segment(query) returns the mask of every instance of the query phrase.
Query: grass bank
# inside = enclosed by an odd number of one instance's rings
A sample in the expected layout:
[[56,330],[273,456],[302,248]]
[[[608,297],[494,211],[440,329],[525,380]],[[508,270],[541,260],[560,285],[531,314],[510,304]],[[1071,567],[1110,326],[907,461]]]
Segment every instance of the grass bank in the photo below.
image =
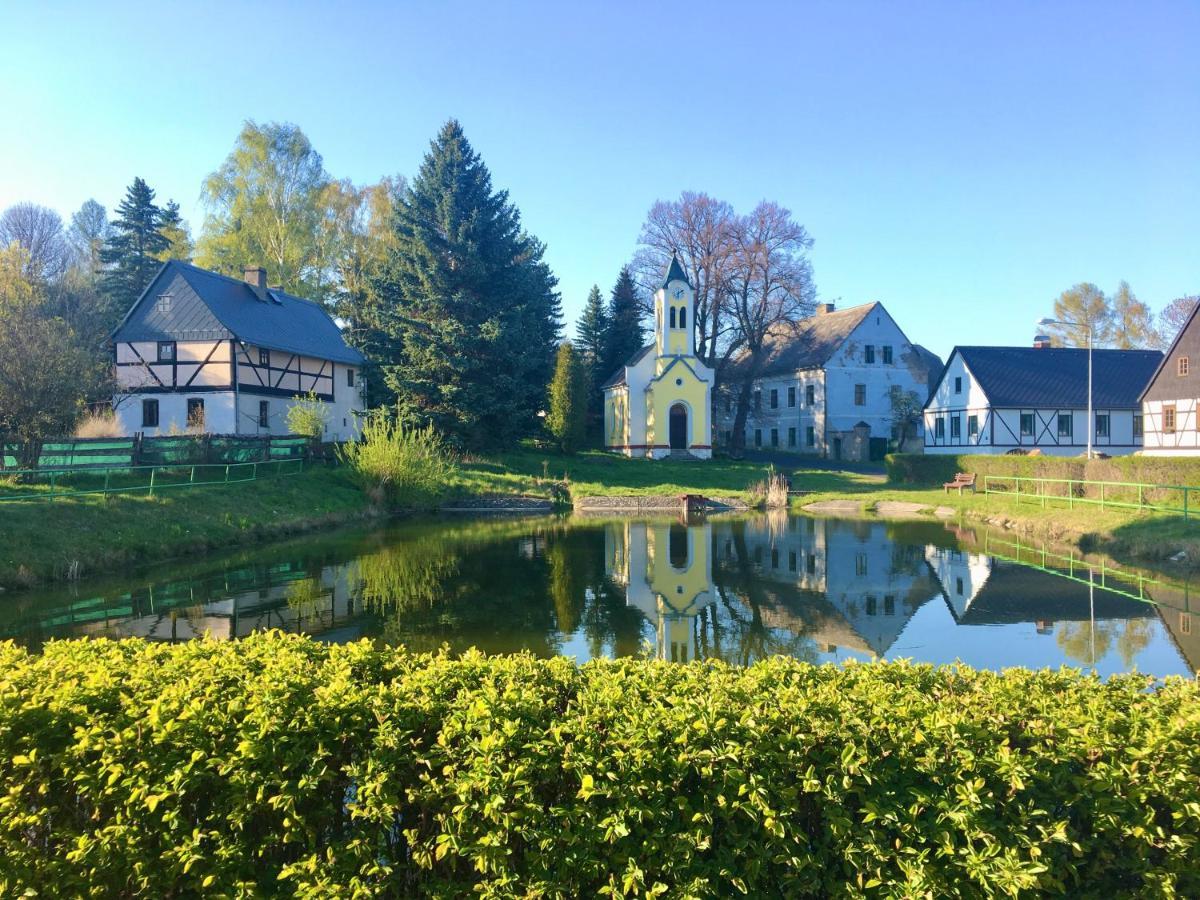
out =
[[860,502],[864,514],[873,514],[877,504],[886,501],[919,504],[927,508],[915,516],[930,519],[938,506],[955,510],[955,517],[1000,525],[1020,533],[1075,545],[1087,552],[1099,551],[1119,561],[1163,564],[1182,551],[1187,559],[1171,564],[1182,569],[1200,568],[1200,520],[1185,521],[1177,515],[1081,504],[1070,507],[1064,498],[1048,498],[1046,508],[1035,502],[1016,503],[1014,498],[980,493],[947,494],[938,486],[895,485],[878,476],[832,471],[807,471],[794,474],[793,486],[813,493],[793,500],[795,507],[830,501]]
[[74,578],[153,560],[204,553],[214,549],[249,544],[319,528],[326,528],[378,515],[360,488],[341,469],[312,468],[299,475],[265,479],[236,485],[171,490],[150,497],[89,495],[36,502],[0,503],[0,587],[21,587],[47,581]]

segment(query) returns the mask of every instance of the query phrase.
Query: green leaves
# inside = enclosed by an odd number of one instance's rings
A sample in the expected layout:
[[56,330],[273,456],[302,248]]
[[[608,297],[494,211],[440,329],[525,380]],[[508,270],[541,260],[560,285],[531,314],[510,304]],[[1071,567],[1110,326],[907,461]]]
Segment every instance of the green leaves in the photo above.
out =
[[362,643],[334,647],[271,632],[234,643],[51,642],[40,657],[0,643],[0,894],[91,895],[513,896],[927,896],[1200,894],[1200,691],[1196,681],[1119,677],[1106,682],[1068,672],[985,672],[895,663],[823,668],[778,658],[743,669],[713,663],[684,666],[633,660],[576,665],[564,658],[415,655]]

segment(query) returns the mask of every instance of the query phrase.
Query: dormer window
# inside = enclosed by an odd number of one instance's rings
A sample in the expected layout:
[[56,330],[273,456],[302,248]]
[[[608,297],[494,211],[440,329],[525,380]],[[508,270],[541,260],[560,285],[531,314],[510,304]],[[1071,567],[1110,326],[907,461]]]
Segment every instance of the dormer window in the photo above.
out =
[[156,303],[156,311],[161,314],[166,314],[170,313],[172,305],[172,295],[169,293],[165,293],[158,296]]

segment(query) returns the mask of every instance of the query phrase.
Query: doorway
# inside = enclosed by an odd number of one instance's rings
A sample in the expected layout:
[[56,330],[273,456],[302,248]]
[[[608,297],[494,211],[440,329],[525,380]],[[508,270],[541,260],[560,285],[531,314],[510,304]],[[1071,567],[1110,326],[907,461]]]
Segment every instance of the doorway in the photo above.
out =
[[671,450],[682,450],[687,449],[687,411],[685,405],[677,403],[671,407],[669,414],[669,445]]

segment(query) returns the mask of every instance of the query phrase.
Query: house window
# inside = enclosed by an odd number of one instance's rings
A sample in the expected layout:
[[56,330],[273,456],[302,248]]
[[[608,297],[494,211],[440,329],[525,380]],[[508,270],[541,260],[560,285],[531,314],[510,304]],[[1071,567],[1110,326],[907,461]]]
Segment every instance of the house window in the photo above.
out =
[[756,412],[761,410],[761,390],[756,390],[754,393],[754,408]]
[[773,410],[778,408],[778,389],[771,389],[770,394],[770,405]]
[[756,447],[762,447],[762,433],[761,429],[755,429],[754,434],[754,441]]
[[259,402],[258,421],[258,426],[261,428],[269,428],[269,401],[264,400]]
[[884,614],[888,616],[895,616],[895,595],[885,595],[884,600]]
[[777,428],[772,428],[770,431],[771,447],[779,447],[779,434]]
[[1175,433],[1176,427],[1176,407],[1173,405],[1164,405],[1162,410],[1163,424],[1163,432],[1169,434]]
[[142,428],[158,427],[159,423],[159,401],[156,399],[142,400]]
[[940,416],[935,419],[935,439],[944,439],[945,433],[945,417]]
[[1139,412],[1135,412],[1133,415],[1133,433],[1135,437],[1143,437],[1144,425],[1143,414]]
[[854,404],[857,406],[865,406],[866,402],[866,384],[856,384],[854,390]]
[[967,420],[968,436],[972,438],[978,436],[978,419],[976,415],[969,415]]
[[882,346],[882,364],[889,365],[893,364],[893,348],[889,345]]
[[1034,436],[1034,413],[1020,413],[1020,433],[1022,437]]
[[805,387],[805,398],[806,405],[811,407],[815,405],[815,386],[810,384]]
[[873,345],[866,345],[864,349],[864,362],[867,364],[873,364],[875,361],[875,349]]
[[1096,437],[1109,437],[1110,431],[1110,421],[1109,414],[1096,414],[1095,425],[1095,433]]
[[788,389],[788,407],[792,408],[796,406],[796,390],[795,386],[790,386]]
[[865,601],[865,611],[868,616],[875,616],[878,612],[877,599],[872,596],[868,596]]
[[204,400],[201,398],[189,398],[187,401],[187,426],[190,428],[203,429],[205,425]]
[[172,295],[169,293],[165,293],[158,296],[156,303],[156,310],[158,313],[165,314],[170,313],[172,305]]
[[1178,376],[1187,376],[1189,372],[1189,357],[1185,356],[1177,358],[1177,372]]
[[354,387],[355,381],[355,370],[349,368],[346,370],[347,380],[347,387]]
[[963,595],[964,591],[964,585],[962,577],[956,577],[956,595]]
[[161,341],[157,343],[157,362],[174,362],[176,358],[176,343],[173,341]]
[[865,576],[867,573],[867,555],[864,553],[858,553],[856,556],[856,575],[861,576]]
[[1073,433],[1073,418],[1071,413],[1060,413],[1057,417],[1057,431],[1059,437],[1072,437]]
[[954,382],[954,393],[959,394],[962,392],[962,377],[955,377]]
[[774,570],[779,568],[779,561],[780,557],[778,548],[772,546],[771,551],[771,566]]
[[815,554],[810,553],[806,555],[806,574],[811,575],[815,575],[816,565],[816,559]]
[[260,348],[258,352],[259,362],[259,366],[266,367],[270,366],[270,350]]
[[957,439],[961,438],[961,417],[957,415],[950,417],[951,439]]
[[796,447],[796,427],[789,427],[788,432],[788,447]]
[[789,551],[788,560],[788,567],[790,572],[796,572],[798,567],[798,559],[796,551]]

